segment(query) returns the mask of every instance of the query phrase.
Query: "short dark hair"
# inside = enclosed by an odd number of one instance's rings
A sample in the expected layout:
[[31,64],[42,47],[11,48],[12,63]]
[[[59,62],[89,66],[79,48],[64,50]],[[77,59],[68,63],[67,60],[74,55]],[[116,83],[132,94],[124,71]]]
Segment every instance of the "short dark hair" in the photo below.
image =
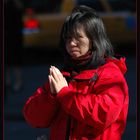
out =
[[77,28],[78,30],[79,25],[83,27],[87,36],[92,43],[92,51],[94,51],[95,61],[99,60],[104,57],[109,57],[113,56],[114,53],[113,48],[110,41],[107,36],[105,28],[102,20],[93,8],[84,5],[80,5],[74,8],[69,16],[67,16],[62,27],[60,39],[60,44],[62,48],[66,51],[66,46],[65,46],[67,38],[67,37],[72,35],[76,36]]

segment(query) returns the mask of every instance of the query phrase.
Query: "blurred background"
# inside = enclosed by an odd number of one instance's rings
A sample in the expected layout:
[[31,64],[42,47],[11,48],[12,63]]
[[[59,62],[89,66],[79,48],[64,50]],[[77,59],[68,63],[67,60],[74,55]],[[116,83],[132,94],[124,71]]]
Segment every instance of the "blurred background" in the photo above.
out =
[[5,74],[4,111],[4,140],[25,140],[23,139],[37,140],[37,136],[38,137],[45,134],[49,137],[49,128],[42,129],[38,128],[33,128],[26,123],[23,117],[22,110],[25,103],[28,98],[32,95],[34,91],[46,81],[50,65],[54,65],[61,69],[62,65],[62,56],[60,50],[58,46],[59,42],[60,31],[65,18],[71,11],[75,5],[84,4],[93,7],[99,14],[103,20],[109,37],[114,47],[116,53],[122,55],[126,57],[126,63],[128,68],[128,72],[126,74],[126,79],[128,83],[129,88],[130,102],[127,123],[126,129],[124,134],[122,140],[136,140],[136,1],[134,0],[4,0],[4,40]]

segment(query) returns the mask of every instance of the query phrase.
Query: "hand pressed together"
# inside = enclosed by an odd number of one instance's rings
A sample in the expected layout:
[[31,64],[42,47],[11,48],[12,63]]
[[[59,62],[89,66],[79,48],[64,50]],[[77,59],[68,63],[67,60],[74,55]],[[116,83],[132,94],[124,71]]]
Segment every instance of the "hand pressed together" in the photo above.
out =
[[60,73],[59,69],[54,66],[51,66],[50,69],[50,73],[48,77],[49,79],[50,89],[52,94],[56,94],[64,87],[68,86],[68,84],[66,80],[63,76],[61,72]]

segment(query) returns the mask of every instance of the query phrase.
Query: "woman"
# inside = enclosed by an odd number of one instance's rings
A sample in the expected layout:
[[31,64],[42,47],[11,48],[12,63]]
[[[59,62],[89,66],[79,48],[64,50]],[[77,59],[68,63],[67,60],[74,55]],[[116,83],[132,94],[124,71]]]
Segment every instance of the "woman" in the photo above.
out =
[[63,52],[65,56],[65,60],[64,67],[61,71],[54,66],[50,66],[50,73],[48,77],[48,82],[41,87],[39,87],[26,103],[23,110],[24,116],[27,122],[32,126],[42,128],[50,127],[51,131],[50,140],[67,140],[65,139],[73,140],[120,140],[125,128],[128,109],[128,87],[124,75],[127,69],[125,63],[125,58],[116,59],[113,55],[113,50],[111,44],[108,39],[106,34],[102,20],[99,17],[94,10],[86,6],[79,6],[74,8],[71,14],[66,19],[63,25],[60,41]]

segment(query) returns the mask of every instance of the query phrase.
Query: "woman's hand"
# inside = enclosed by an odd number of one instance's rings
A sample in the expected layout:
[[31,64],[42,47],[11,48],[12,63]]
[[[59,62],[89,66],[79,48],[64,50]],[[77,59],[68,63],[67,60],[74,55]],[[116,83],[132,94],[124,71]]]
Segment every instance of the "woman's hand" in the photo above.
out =
[[53,94],[57,94],[62,88],[68,86],[68,84],[66,80],[61,73],[58,68],[57,68],[53,66],[51,66],[50,69],[50,75],[48,76],[50,85],[50,89]]

